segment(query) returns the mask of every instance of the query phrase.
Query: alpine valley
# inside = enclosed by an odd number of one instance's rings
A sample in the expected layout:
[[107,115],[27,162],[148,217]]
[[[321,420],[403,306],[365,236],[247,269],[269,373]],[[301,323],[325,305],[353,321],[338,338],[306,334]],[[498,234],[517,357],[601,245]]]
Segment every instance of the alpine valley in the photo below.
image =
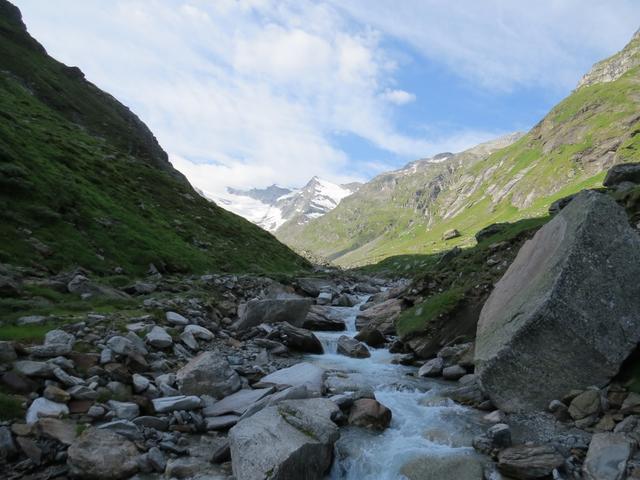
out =
[[[622,51],[594,66],[572,92],[527,133],[513,133],[462,151],[420,159],[361,184],[340,185],[314,177],[302,188],[273,186],[213,194],[195,189],[173,165],[153,133],[128,107],[89,81],[80,69],[56,61],[28,32],[19,9],[6,0],[0,0],[0,479],[167,480],[639,480],[640,474],[640,33]],[[147,28],[156,14],[165,17],[169,42],[177,13],[207,25],[214,18],[198,10],[248,12],[261,2],[76,2],[80,19],[86,7],[135,6],[133,16]],[[296,21],[284,55],[275,57],[279,72],[294,65],[290,43],[303,41],[321,53],[304,28],[319,28],[331,19],[314,9],[317,25]],[[256,19],[255,29],[275,36],[281,27]],[[67,12],[55,2],[39,2],[37,9],[55,3],[54,21],[61,22]],[[412,100],[406,91],[386,92],[398,104]],[[204,56],[198,56],[198,74],[213,74]],[[100,29],[103,45],[73,45],[101,49],[114,39]],[[199,52],[204,50],[195,34],[188,39]],[[239,22],[232,22],[240,41],[245,41]],[[290,11],[274,7],[284,19]]]

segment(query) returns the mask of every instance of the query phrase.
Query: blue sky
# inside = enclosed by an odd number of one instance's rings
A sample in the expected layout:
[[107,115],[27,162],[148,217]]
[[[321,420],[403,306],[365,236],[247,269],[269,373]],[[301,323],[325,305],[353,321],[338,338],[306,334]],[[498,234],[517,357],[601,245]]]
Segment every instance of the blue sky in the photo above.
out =
[[365,180],[378,173],[442,151],[459,151],[504,133],[527,130],[572,89],[593,63],[621,49],[640,25],[640,2],[633,0],[539,0],[533,1],[479,0],[394,0],[214,0],[16,0],[31,33],[60,61],[81,67],[87,78],[125,103],[149,125],[175,164],[199,188],[215,195],[228,187],[262,187],[273,183],[298,187],[314,175],[338,182]]

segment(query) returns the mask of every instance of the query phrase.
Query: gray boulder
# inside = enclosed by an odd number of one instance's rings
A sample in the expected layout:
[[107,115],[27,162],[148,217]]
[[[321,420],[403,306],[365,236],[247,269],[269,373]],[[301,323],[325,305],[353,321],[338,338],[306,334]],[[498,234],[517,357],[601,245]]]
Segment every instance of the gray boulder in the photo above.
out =
[[442,374],[443,378],[450,380],[458,380],[463,377],[467,373],[465,369],[459,365],[453,365],[443,369]]
[[330,280],[318,278],[298,278],[297,281],[298,286],[301,291],[312,297],[316,297],[324,290],[331,290],[336,286]]
[[351,408],[348,419],[348,424],[379,431],[385,430],[390,425],[392,418],[392,411],[381,403],[374,399],[362,398],[355,401]]
[[424,363],[419,369],[418,374],[421,377],[437,377],[442,375],[444,363],[442,358],[436,357]]
[[183,333],[192,335],[196,339],[207,341],[213,340],[215,336],[211,331],[201,326],[195,324],[191,324],[186,326]]
[[13,363],[14,370],[19,373],[28,377],[50,377],[53,371],[53,367],[49,363],[27,360],[21,360]]
[[266,396],[249,406],[243,414],[242,417],[243,419],[250,416],[267,407],[275,405],[286,400],[291,400],[306,399],[312,397],[307,389],[306,385],[297,385],[299,386],[288,387],[283,390],[277,392]]
[[212,417],[207,417],[205,421],[206,421],[206,430],[208,431],[227,430],[237,424],[240,419],[240,416],[233,414],[228,414]]
[[76,340],[74,336],[62,330],[50,330],[45,336],[43,345],[37,345],[28,349],[30,354],[36,357],[50,357],[63,356],[69,354],[72,350]]
[[384,335],[377,329],[373,327],[366,327],[360,331],[354,338],[366,344],[371,347],[376,348],[382,347],[386,343],[386,339]]
[[239,390],[242,384],[239,375],[230,366],[227,360],[219,354],[207,351],[200,354],[192,359],[176,373],[176,380],[181,393],[188,395],[209,395],[215,398],[223,398]]
[[242,389],[207,407],[203,411],[204,416],[218,416],[230,413],[241,415],[252,405],[273,392],[275,388],[264,388],[262,389]]
[[571,402],[567,411],[574,420],[579,420],[590,416],[599,414],[602,408],[600,392],[594,389],[590,389],[576,396]]
[[341,331],[346,330],[345,322],[341,319],[331,317],[331,310],[323,306],[313,305],[310,310],[302,325],[303,328],[315,331]]
[[162,349],[170,347],[173,343],[173,338],[169,335],[165,329],[159,326],[154,326],[148,334],[145,337],[146,342],[153,347]]
[[138,451],[134,444],[122,436],[107,429],[88,428],[79,436],[69,448],[67,461],[70,475],[76,478],[99,480],[114,480],[128,478],[136,472],[137,468],[136,458],[138,455]]
[[310,330],[293,326],[287,322],[281,322],[277,327],[275,331],[269,335],[269,339],[276,339],[291,349],[302,352],[316,354],[321,354],[325,352],[320,341]]
[[241,313],[239,320],[234,324],[234,328],[240,330],[249,328],[264,323],[269,323],[288,322],[295,326],[301,326],[305,319],[313,302],[311,299],[297,298],[286,298],[284,299],[266,299],[262,300],[254,299],[249,301],[244,307]]
[[310,396],[320,396],[323,391],[325,370],[311,363],[303,362],[284,369],[278,370],[264,377],[260,380],[259,385],[264,386],[287,386],[292,387],[305,386]]
[[[110,350],[116,354],[129,357],[135,359],[139,359],[148,353],[142,341],[133,333],[133,337],[113,336],[107,341],[107,345]],[[136,336],[136,340],[132,338]]]
[[403,301],[397,298],[392,298],[380,303],[374,304],[359,313],[356,319],[356,326],[359,331],[367,327],[374,328],[378,330],[385,335],[396,335],[395,322],[402,311]]
[[621,364],[636,346],[640,338],[640,255],[640,237],[630,226],[624,210],[609,196],[590,191],[581,193],[559,214],[526,243],[483,307],[478,324],[475,354],[476,372],[482,387],[497,407],[508,412],[543,409],[553,400],[574,389],[585,390],[589,385],[605,386],[617,373]]
[[69,410],[66,404],[54,402],[43,397],[39,397],[33,401],[26,413],[26,424],[32,424],[36,422],[41,418],[48,417],[58,417],[69,414]]
[[139,416],[139,407],[136,403],[128,402],[122,402],[113,400],[109,400],[107,404],[112,411],[115,417],[123,419],[131,420]]
[[625,479],[626,465],[634,449],[634,445],[632,441],[627,438],[621,433],[598,433],[593,436],[588,451],[583,467],[583,469],[586,479],[591,480],[620,480]]
[[158,413],[170,412],[177,410],[192,410],[200,408],[202,403],[200,398],[196,396],[188,396],[183,395],[179,396],[163,397],[160,398],[152,399],[154,410]]
[[172,324],[173,325],[187,325],[189,324],[189,320],[183,316],[175,312],[169,311],[170,312],[166,312],[165,317],[168,323]]
[[351,337],[344,335],[339,337],[337,344],[337,352],[344,355],[351,357],[358,358],[365,358],[370,357],[370,353],[366,345]]
[[229,436],[233,473],[237,480],[262,480],[266,478],[273,480],[322,480],[331,466],[333,457],[333,446],[339,437],[339,429],[330,419],[339,412],[338,407],[328,399],[286,400],[275,406],[266,408],[252,416],[241,421],[230,430]]

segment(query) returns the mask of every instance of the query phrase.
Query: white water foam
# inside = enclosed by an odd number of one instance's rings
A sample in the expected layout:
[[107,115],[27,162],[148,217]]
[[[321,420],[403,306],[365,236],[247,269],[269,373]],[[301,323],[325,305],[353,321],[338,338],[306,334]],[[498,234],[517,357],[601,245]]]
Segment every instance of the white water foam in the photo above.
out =
[[352,358],[336,353],[337,341],[341,335],[353,336],[357,333],[355,323],[361,304],[366,301],[366,296],[356,307],[331,307],[331,316],[345,320],[346,330],[342,332],[315,332],[325,348],[325,355],[310,355],[309,360],[331,372],[340,371],[340,376],[355,384],[372,387],[378,401],[391,409],[393,416],[391,426],[382,433],[371,432],[361,428],[349,427],[341,428],[341,437],[337,443],[334,465],[328,478],[332,480],[395,480],[408,478],[401,474],[402,468],[415,459],[448,456],[475,456],[471,443],[472,437],[482,432],[482,423],[477,412],[455,404],[450,400],[440,397],[438,392],[442,389],[442,382],[416,378],[416,368],[391,363],[395,356],[386,349],[370,349],[371,357],[363,359]]

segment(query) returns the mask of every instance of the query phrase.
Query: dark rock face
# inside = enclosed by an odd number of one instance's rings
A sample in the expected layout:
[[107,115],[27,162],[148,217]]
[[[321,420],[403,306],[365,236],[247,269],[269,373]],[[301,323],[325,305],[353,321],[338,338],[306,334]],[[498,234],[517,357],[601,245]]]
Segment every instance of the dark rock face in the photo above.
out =
[[483,308],[478,326],[475,355],[476,369],[481,385],[497,407],[508,412],[545,408],[552,399],[560,398],[572,389],[584,389],[591,385],[605,385],[617,372],[622,362],[636,346],[640,336],[640,238],[630,226],[625,212],[608,196],[593,192],[583,192],[522,247],[516,259],[499,282]]
[[609,170],[602,185],[609,187],[618,185],[624,182],[640,183],[640,163],[629,163],[627,164],[622,164],[616,165]]

